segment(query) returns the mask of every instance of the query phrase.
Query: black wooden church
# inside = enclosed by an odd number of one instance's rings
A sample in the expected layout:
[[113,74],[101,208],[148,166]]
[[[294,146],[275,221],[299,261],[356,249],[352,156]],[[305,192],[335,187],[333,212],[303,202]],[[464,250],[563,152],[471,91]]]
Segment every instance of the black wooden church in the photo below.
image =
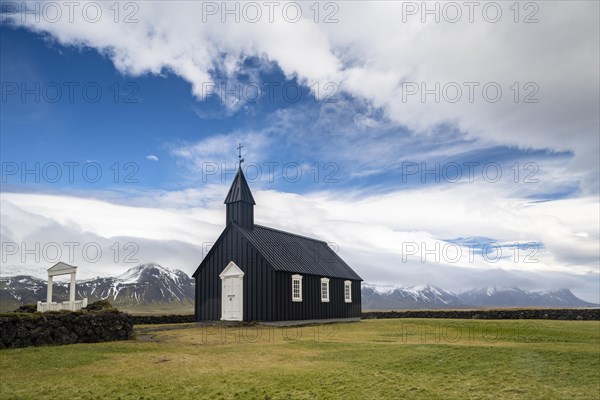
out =
[[196,283],[195,314],[198,321],[222,320],[245,321],[268,321],[359,318],[361,314],[361,278],[323,241],[254,224],[254,200],[240,165],[224,203],[226,207],[226,226],[193,275]]

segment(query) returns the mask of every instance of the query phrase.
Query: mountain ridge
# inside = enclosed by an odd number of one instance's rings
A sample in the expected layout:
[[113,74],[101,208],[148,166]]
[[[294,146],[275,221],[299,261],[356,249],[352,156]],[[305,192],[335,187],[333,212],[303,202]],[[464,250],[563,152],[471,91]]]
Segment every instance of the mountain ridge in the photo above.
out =
[[433,285],[420,285],[409,287],[386,285],[379,286],[367,283],[362,286],[363,310],[417,309],[480,308],[529,307],[598,307],[597,304],[587,302],[578,298],[568,289],[561,289],[553,291],[528,291],[516,287],[508,288],[488,287],[471,289],[455,293],[441,289]]
[[[364,310],[489,308],[500,307],[597,307],[598,305],[578,299],[569,289],[561,289],[554,291],[530,291],[517,288],[501,288],[495,287],[477,288],[454,293],[430,284],[413,286],[383,285],[363,283],[361,288],[362,306]],[[100,277],[78,281],[76,298],[87,297],[90,302],[107,299],[116,306],[127,309],[144,308],[148,309],[166,307],[192,309],[194,304],[195,284],[194,280],[181,270],[165,268],[156,263],[146,263],[131,268],[116,277]],[[46,299],[46,281],[29,275],[0,277],[0,311],[10,311],[23,304],[32,303]],[[68,282],[56,282],[53,287],[54,301],[68,301]]]

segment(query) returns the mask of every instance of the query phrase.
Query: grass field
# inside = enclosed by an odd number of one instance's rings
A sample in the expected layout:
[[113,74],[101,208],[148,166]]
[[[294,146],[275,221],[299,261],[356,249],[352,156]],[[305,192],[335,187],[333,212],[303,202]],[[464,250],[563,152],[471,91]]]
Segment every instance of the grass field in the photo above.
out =
[[191,324],[168,327],[138,327],[138,340],[121,342],[30,348],[0,351],[0,399],[355,399],[576,399],[595,400],[600,398],[600,322],[570,321],[510,321],[397,319],[393,320],[369,320],[353,323],[310,326],[300,328],[260,327],[201,327]]

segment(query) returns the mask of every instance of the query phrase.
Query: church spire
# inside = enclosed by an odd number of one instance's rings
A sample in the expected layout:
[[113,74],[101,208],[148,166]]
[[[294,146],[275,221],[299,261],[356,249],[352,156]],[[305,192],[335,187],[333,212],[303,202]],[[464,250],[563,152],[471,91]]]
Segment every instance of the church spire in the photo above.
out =
[[256,204],[254,200],[248,184],[246,180],[242,170],[240,166],[233,181],[228,193],[224,202],[225,204],[229,204],[237,202],[244,202],[252,205]]
[[255,202],[241,167],[241,163],[244,161],[241,155],[241,148],[244,147],[240,144],[238,148],[240,165],[224,202],[226,205],[226,224],[233,222],[246,229],[252,229],[254,224],[253,213],[253,208],[256,203]]

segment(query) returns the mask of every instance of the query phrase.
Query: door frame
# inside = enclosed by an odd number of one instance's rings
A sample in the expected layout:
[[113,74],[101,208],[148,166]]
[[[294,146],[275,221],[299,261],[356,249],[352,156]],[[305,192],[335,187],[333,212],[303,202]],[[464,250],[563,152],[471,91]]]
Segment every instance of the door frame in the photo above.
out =
[[[244,308],[243,299],[243,278],[245,274],[232,260],[229,263],[223,270],[219,276],[221,280],[221,289],[222,293],[221,298],[221,320],[232,321],[243,321],[243,312]],[[241,314],[239,318],[230,317],[229,315],[226,319],[224,314],[226,301],[226,294],[224,289],[226,280],[230,279],[237,279],[239,283],[239,300],[235,300],[239,302]]]

